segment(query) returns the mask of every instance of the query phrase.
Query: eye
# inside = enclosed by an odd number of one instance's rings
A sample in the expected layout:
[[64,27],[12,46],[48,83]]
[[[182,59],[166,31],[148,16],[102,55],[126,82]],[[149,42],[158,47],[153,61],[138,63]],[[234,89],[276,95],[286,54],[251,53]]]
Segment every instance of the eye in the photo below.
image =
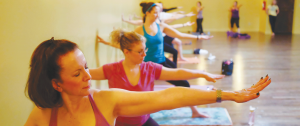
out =
[[77,77],[81,74],[80,73],[81,72],[77,72],[79,73],[73,76]]

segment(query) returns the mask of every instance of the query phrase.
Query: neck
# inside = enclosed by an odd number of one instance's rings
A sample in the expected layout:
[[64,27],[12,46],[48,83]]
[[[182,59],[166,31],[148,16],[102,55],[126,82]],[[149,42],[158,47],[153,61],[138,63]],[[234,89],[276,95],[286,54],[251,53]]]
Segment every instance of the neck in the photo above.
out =
[[62,108],[63,108],[69,113],[73,114],[77,112],[79,110],[87,105],[86,103],[90,103],[85,101],[89,99],[85,98],[89,96],[73,96],[63,93],[61,93],[62,98],[63,102],[63,104]]
[[151,20],[150,18],[146,18],[144,25],[146,26],[150,26],[155,24],[155,20]]
[[122,63],[124,67],[131,69],[132,69],[136,68],[140,66],[140,64],[137,64],[130,61],[125,58],[125,59]]

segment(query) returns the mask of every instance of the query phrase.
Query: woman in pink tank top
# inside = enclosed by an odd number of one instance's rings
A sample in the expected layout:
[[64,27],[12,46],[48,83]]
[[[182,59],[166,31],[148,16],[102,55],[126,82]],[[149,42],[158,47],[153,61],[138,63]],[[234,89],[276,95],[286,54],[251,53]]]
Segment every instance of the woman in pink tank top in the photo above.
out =
[[[271,81],[268,76],[264,79],[260,79],[258,83],[250,88],[239,91],[211,91],[192,89],[181,87],[175,87],[160,91],[141,92],[128,91],[120,89],[99,90],[95,89],[90,89],[91,83],[91,76],[89,72],[85,58],[83,54],[76,44],[67,40],[55,40],[52,38],[41,43],[33,52],[30,63],[30,71],[27,83],[25,88],[29,97],[36,105],[29,116],[25,126],[30,126],[34,125],[43,126],[114,126],[116,118],[120,116],[125,117],[134,117],[146,115],[157,111],[187,106],[207,104],[213,103],[224,100],[231,100],[237,102],[245,102],[259,97],[259,92],[269,85]],[[155,79],[169,79],[165,74],[175,73],[171,69],[166,71],[158,65],[151,63],[143,63],[136,69],[129,69],[125,67],[126,59],[119,63],[114,63],[121,68],[120,64],[124,65],[124,69],[118,71],[108,72],[101,78],[118,78],[113,73],[125,72],[121,74],[135,73],[131,71],[141,70],[135,76],[128,76],[127,80],[117,81],[114,83],[124,83],[128,80],[133,89],[142,89],[153,90],[151,82]],[[140,54],[133,49],[124,51],[125,55],[132,53]],[[187,76],[191,76],[192,71],[182,69],[181,72],[186,72]],[[141,57],[131,57],[133,61],[140,61]],[[200,71],[194,71],[194,76],[198,77]],[[138,77],[141,79],[137,81],[131,77]],[[186,74],[182,77],[178,77],[178,79],[186,78]],[[211,79],[211,81],[215,81],[213,77],[206,77]],[[148,119],[146,123],[154,122]],[[114,67],[106,67],[109,69],[114,69]],[[97,72],[104,72],[102,70]]]

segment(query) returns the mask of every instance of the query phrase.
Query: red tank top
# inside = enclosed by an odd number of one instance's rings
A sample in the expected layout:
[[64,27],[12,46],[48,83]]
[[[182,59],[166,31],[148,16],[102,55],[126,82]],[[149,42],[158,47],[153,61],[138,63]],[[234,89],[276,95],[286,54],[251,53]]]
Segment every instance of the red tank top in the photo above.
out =
[[[90,93],[88,96],[93,109],[96,121],[96,126],[110,126],[109,124],[99,110],[96,105]],[[52,108],[50,122],[49,126],[57,126],[57,116],[58,108],[54,107],[56,108]]]

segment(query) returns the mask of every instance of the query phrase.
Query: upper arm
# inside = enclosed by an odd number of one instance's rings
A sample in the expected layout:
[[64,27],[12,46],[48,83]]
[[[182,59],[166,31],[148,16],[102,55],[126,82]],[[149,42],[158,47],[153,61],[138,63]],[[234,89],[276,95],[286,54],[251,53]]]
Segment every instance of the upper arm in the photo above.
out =
[[136,92],[128,91],[120,89],[114,89],[114,99],[116,99],[116,103],[115,110],[114,110],[117,116],[129,116],[127,117],[139,116],[155,112],[160,110],[167,109],[169,105],[175,104],[170,100],[163,95],[164,91],[158,91],[140,92]]
[[25,124],[25,126],[45,126],[49,125],[50,119],[51,109],[41,109],[35,106],[31,113],[30,114]]
[[90,74],[93,80],[102,80],[106,79],[106,78],[104,74],[103,66],[95,69],[89,69]]
[[173,80],[174,76],[174,74],[177,74],[175,73],[179,70],[178,69],[163,67],[162,66],[162,70],[160,75],[159,80]]
[[181,38],[181,33],[177,30],[168,25],[164,23],[161,23],[161,24],[163,28],[163,32],[167,35],[174,38]]
[[143,28],[144,27],[141,26],[137,27],[134,31],[139,34],[142,35],[144,35]]

